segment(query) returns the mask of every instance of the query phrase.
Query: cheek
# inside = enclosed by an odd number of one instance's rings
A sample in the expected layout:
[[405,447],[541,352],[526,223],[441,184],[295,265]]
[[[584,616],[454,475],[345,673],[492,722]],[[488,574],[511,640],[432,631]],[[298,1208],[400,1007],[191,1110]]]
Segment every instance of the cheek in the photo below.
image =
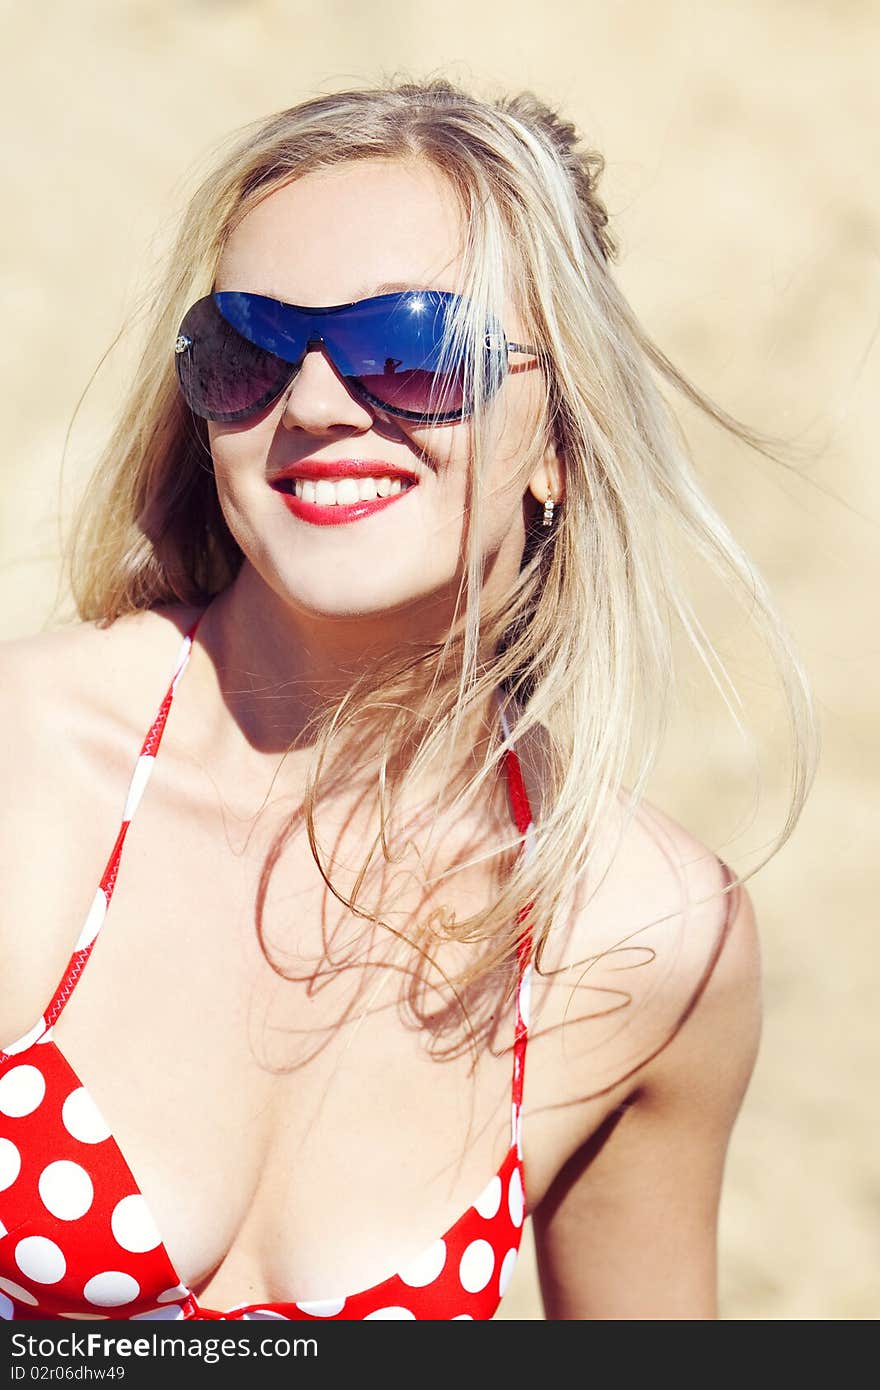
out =
[[[532,383],[516,382],[514,390],[495,407],[489,421],[487,448],[484,457],[484,545],[490,551],[497,549],[511,531],[522,532],[522,500],[541,448],[536,445],[538,434],[540,391],[532,389]],[[429,474],[434,516],[444,514],[449,522],[464,515],[468,506],[468,479],[473,437],[472,421],[466,421],[451,426],[409,431],[410,446],[421,461],[421,471]]]
[[[423,461],[423,471],[430,473],[451,493],[464,498],[473,452],[474,422],[467,420],[458,423],[442,426],[408,429],[408,439],[413,452]],[[511,461],[516,461],[523,426],[518,417],[511,419],[511,412],[503,407],[494,411],[489,418],[483,462],[487,478],[494,485],[500,470],[507,474]]]
[[246,428],[208,422],[208,440],[213,462],[218,491],[222,495],[239,491],[256,478],[265,479],[268,471],[267,466],[273,438],[276,432],[274,420],[264,419],[257,422],[249,422]]
[[211,451],[216,491],[219,504],[229,530],[245,553],[252,555],[260,548],[271,512],[272,495],[267,483],[267,458],[271,437],[266,438],[260,424],[251,425],[248,430],[209,423],[209,446]]

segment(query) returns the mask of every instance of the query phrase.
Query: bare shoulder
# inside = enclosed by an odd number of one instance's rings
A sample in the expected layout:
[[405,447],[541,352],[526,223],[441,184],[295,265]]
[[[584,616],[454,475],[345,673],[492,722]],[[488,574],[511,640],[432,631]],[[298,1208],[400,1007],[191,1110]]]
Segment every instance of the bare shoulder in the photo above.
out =
[[561,1110],[569,1118],[533,1214],[542,1292],[548,1318],[653,1319],[717,1317],[717,1214],[728,1143],[756,1060],[761,1030],[761,970],[755,915],[749,893],[737,883],[718,857],[681,825],[653,805],[642,803],[635,818],[624,817],[604,851],[605,865],[566,932],[549,950],[560,973],[547,993],[546,1028],[556,1044],[549,1055]]
[[0,669],[4,678],[0,688],[0,697],[4,694],[9,680],[18,691],[30,683],[38,695],[50,673],[72,690],[88,682],[90,676],[100,676],[100,683],[112,682],[119,672],[132,669],[146,670],[155,654],[172,643],[175,629],[182,635],[199,610],[193,606],[172,603],[127,614],[104,626],[95,621],[79,621],[60,627],[0,641]]
[[93,621],[76,622],[60,628],[0,641],[0,711],[8,729],[11,720],[19,737],[7,743],[6,755],[16,757],[38,755],[41,748],[51,747],[54,739],[91,717],[130,720],[140,726],[147,711],[155,705],[155,692],[166,675],[175,646],[198,610],[183,604],[169,604],[125,615],[105,627]]
[[655,823],[663,823],[677,852],[676,862],[682,871],[687,897],[681,909],[675,909],[681,924],[682,948],[678,957],[680,978],[672,984],[669,1003],[676,1009],[673,1032],[642,1067],[638,1079],[643,1098],[656,1097],[674,1101],[680,1094],[689,1107],[700,1107],[707,1120],[716,1117],[731,1126],[757,1058],[762,1018],[762,984],[760,942],[752,897],[728,866],[684,829],[651,807]]
[[176,648],[198,610],[174,603],[127,615],[104,627],[87,620],[60,628],[0,641],[0,719],[7,737],[0,741],[0,772],[5,795],[0,795],[0,865],[7,863],[5,856],[30,850],[30,843],[23,843],[24,826],[46,824],[54,809],[81,801],[83,785],[94,795],[101,775],[115,776],[130,767],[133,747],[150,723],[167,686]]
[[28,1027],[69,955],[117,827],[121,802],[140,743],[167,688],[176,649],[191,610],[175,606],[124,616],[106,628],[90,622],[0,642],[0,714],[4,735],[0,743],[0,871],[5,890],[0,910],[0,970],[6,987],[0,994],[0,1038],[7,1041]]
[[636,809],[622,798],[608,822],[563,931],[548,941],[543,963],[544,1027],[558,1032],[563,1088],[572,1101],[584,1087],[584,1099],[603,1091],[621,1102],[682,1086],[693,1096],[706,1087],[717,1097],[719,1066],[736,1071],[745,1087],[753,1066],[760,1034],[761,998],[760,949],[752,898],[719,857],[686,827],[652,803],[642,800]]

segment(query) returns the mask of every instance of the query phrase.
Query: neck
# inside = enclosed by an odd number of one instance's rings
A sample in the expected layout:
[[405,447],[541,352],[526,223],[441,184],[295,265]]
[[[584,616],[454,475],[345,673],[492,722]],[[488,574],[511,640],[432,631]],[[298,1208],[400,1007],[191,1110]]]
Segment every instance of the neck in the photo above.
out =
[[[200,623],[194,660],[200,660],[204,679],[210,682],[218,714],[212,728],[204,729],[216,754],[247,786],[265,784],[267,771],[275,779],[283,758],[286,786],[301,786],[315,750],[315,723],[338,708],[366,661],[392,645],[403,655],[415,642],[411,624],[394,614],[381,614],[377,621],[306,614],[283,601],[246,562],[233,584],[211,602]],[[492,692],[479,708],[469,708],[451,754],[439,754],[445,766],[427,770],[406,794],[414,806],[430,804],[442,784],[451,798],[481,766],[492,728],[500,721],[500,692]],[[331,792],[332,802],[349,803],[377,784],[383,728],[381,709],[358,729],[355,760],[347,732],[344,790]],[[400,708],[420,709],[435,671],[433,665],[416,664],[398,686]],[[413,728],[412,738],[396,739],[388,774],[396,778],[421,730]],[[479,795],[483,802],[498,796],[498,777],[493,792],[487,783]],[[423,621],[419,646],[429,642]],[[342,743],[330,742],[331,755]],[[510,819],[505,806],[499,813]]]

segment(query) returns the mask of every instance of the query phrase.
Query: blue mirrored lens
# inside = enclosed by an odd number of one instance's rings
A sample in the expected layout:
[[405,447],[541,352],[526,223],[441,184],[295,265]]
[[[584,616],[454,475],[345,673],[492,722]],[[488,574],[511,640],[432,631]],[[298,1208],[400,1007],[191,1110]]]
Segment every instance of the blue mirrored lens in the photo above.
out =
[[[395,413],[415,418],[459,415],[467,408],[463,356],[444,353],[447,324],[459,298],[451,292],[416,291],[379,296],[349,305],[321,308],[295,307],[270,298],[241,292],[218,292],[213,296],[224,318],[252,343],[290,363],[299,363],[310,342],[323,341],[340,373],[358,385],[369,399]],[[498,347],[486,356],[486,394],[498,388],[506,366],[506,351]]]
[[[339,371],[365,399],[403,417],[414,419],[456,419],[468,412],[463,357],[444,350],[447,323],[459,299],[450,292],[424,291],[390,294],[330,308],[292,306],[271,298],[244,292],[216,292],[192,306],[181,326],[176,357],[178,376],[186,399],[197,414],[215,420],[239,420],[269,404],[287,385],[311,343],[321,342]],[[483,368],[487,396],[499,387],[507,367],[503,332],[492,326],[493,346],[484,348]]]
[[213,297],[209,295],[192,306],[181,323],[175,356],[176,370],[183,395],[196,415],[216,421],[233,421],[247,418],[267,405],[278,396],[292,376],[295,369],[289,363],[270,351],[262,349],[235,330],[220,313]]

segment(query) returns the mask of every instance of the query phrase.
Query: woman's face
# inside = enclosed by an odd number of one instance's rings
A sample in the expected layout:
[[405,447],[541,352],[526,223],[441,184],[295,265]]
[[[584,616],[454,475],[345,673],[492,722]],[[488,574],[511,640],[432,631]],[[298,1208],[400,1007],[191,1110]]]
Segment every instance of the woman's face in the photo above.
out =
[[[224,515],[247,560],[276,594],[302,614],[366,618],[394,611],[397,624],[409,626],[449,617],[462,570],[470,421],[423,427],[388,415],[354,397],[323,351],[310,349],[290,386],[271,408],[251,421],[208,425],[218,491]],[[332,306],[378,294],[380,285],[460,290],[460,220],[450,188],[430,164],[373,160],[307,175],[271,194],[242,220],[226,243],[216,279],[216,289],[254,292],[299,305]],[[486,491],[484,591],[504,588],[518,573],[525,539],[524,494],[531,483],[543,503],[546,469],[525,477],[522,466],[540,415],[543,381],[533,357],[511,354],[511,371],[500,390]],[[267,481],[304,460],[374,460],[377,478],[386,464],[413,472],[419,482],[396,502],[352,523],[320,526],[293,515],[283,495]],[[522,326],[511,303],[501,319],[509,340],[522,342]]]

